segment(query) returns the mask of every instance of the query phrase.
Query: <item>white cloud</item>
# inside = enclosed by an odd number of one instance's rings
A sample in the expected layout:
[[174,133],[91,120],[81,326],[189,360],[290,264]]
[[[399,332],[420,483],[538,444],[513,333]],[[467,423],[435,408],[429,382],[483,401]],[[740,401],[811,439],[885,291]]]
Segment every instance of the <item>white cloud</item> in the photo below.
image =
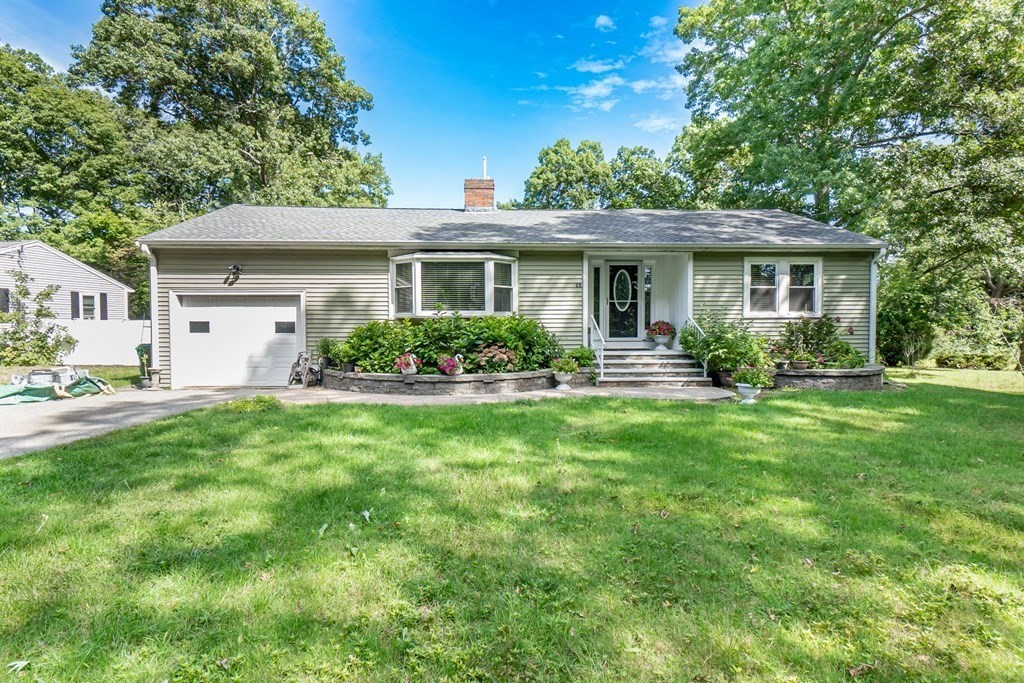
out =
[[595,109],[606,112],[611,110],[620,100],[613,96],[617,88],[626,85],[626,81],[616,74],[599,79],[596,79],[582,85],[573,87],[562,86],[558,88],[570,95],[574,109]]
[[633,91],[638,94],[642,94],[650,92],[656,93],[659,98],[668,100],[676,96],[685,89],[690,79],[678,73],[674,73],[666,77],[655,79],[644,79],[632,81],[628,84]]
[[669,20],[667,18],[660,16],[654,16],[650,18],[649,23],[650,27],[656,29],[664,27],[667,25]]
[[540,79],[544,79],[548,77],[548,74],[545,72],[538,71],[533,73]]
[[682,126],[682,122],[675,118],[656,112],[632,124],[636,127],[648,133],[656,133],[672,131],[678,131]]
[[602,14],[597,17],[593,26],[599,31],[606,32],[614,31],[617,27],[614,21],[611,17]]
[[662,38],[652,36],[639,54],[647,58],[653,63],[675,66],[682,62],[688,51],[687,46],[674,37]]
[[597,60],[590,58],[588,59],[581,59],[576,62],[570,67],[580,72],[597,74],[620,69],[624,66],[624,61],[620,59],[616,61],[610,60]]

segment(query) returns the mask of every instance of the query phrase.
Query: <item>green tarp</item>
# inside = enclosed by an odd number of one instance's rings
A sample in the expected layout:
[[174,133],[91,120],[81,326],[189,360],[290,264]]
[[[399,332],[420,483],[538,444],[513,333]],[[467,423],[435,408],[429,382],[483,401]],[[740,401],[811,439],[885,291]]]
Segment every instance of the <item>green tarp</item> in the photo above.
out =
[[52,385],[39,386],[21,385],[0,385],[0,405],[8,405],[55,400],[63,398],[73,398],[82,396],[102,393],[106,390],[109,394],[114,392],[106,381],[95,377],[83,377],[60,388]]

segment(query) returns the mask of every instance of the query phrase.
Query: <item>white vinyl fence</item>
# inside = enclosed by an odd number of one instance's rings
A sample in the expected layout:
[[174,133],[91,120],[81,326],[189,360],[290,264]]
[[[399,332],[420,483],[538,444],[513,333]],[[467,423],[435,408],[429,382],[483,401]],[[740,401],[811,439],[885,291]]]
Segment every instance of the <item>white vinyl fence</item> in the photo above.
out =
[[135,348],[139,343],[150,343],[149,327],[144,320],[76,320],[59,321],[78,342],[74,350],[63,358],[62,363],[81,366],[94,365],[137,365],[138,360]]

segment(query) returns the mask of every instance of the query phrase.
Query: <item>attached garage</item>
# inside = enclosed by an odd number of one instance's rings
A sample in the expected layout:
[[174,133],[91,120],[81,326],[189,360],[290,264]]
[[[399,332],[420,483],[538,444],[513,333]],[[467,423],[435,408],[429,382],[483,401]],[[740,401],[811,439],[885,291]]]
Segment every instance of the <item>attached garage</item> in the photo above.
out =
[[303,293],[276,293],[242,292],[222,294],[170,292],[170,354],[172,373],[172,387],[274,387],[287,385],[289,371],[300,350],[306,349]]

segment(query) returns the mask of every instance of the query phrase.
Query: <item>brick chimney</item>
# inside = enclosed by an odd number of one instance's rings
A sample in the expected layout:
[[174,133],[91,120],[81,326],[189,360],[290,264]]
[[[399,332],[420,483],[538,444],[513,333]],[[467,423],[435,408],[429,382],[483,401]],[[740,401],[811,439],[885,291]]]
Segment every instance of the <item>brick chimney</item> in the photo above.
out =
[[495,210],[494,192],[495,187],[493,179],[488,178],[486,179],[466,179],[464,184],[465,200],[465,211],[470,212],[482,212]]

